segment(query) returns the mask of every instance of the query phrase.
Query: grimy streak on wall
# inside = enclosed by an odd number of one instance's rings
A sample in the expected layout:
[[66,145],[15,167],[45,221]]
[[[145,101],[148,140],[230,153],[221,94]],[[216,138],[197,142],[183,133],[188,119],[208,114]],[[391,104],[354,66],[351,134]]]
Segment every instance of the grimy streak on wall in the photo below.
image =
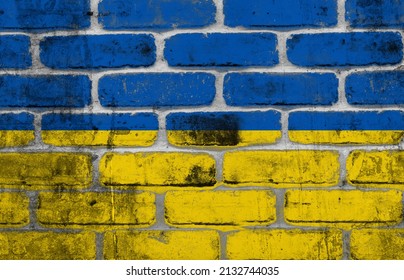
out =
[[404,81],[403,52],[404,0],[288,0],[278,1],[256,0],[137,0],[47,0],[31,1],[9,0],[0,2],[0,146],[0,259],[404,259],[403,191],[404,187]]

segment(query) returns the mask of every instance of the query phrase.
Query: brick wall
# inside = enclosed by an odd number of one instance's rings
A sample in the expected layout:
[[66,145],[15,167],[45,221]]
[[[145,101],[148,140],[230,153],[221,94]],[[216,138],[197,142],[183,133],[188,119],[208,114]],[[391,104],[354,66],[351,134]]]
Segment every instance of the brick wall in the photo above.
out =
[[290,0],[286,1],[246,0],[43,0],[33,1],[9,0],[0,2],[0,259],[404,259],[403,191],[404,187],[404,75],[403,52],[404,0]]

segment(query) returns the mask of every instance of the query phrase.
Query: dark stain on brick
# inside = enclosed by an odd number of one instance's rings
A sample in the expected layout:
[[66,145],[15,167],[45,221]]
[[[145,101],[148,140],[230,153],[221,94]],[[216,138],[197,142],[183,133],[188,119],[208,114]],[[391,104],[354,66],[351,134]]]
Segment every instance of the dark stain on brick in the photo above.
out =
[[153,49],[149,46],[151,45],[144,43],[139,44],[136,48],[136,49],[140,51],[141,54],[145,56],[149,56],[151,52],[152,54]]
[[187,185],[194,186],[212,186],[216,183],[215,176],[215,171],[214,167],[211,167],[208,171],[204,170],[201,166],[193,166],[189,172],[189,173],[185,179]]
[[210,114],[208,115],[200,115],[190,116],[187,120],[187,124],[190,125],[192,131],[188,134],[192,139],[193,143],[209,146],[215,145],[220,146],[234,146],[240,143],[239,128],[239,121],[238,117],[232,114],[226,114],[220,115]]

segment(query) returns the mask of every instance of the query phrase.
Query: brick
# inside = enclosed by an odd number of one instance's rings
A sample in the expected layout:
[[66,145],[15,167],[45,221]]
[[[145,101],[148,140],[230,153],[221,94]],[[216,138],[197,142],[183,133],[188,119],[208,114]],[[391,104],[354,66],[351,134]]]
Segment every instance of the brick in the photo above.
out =
[[101,78],[99,82],[99,99],[102,106],[109,107],[155,107],[178,106],[193,106],[210,105],[214,99],[216,90],[215,85],[215,76],[207,73],[146,73],[142,74],[109,75]]
[[224,82],[224,98],[227,104],[231,106],[255,106],[278,105],[331,105],[337,102],[338,98],[338,81],[335,74],[329,73],[240,73],[231,73],[225,75]]
[[404,151],[397,150],[385,151],[365,151],[357,150],[352,152],[348,155],[346,166],[348,183],[355,186],[378,188],[393,188],[404,189]]
[[278,64],[278,53],[276,49],[277,41],[276,35],[269,33],[210,33],[206,34],[198,33],[177,34],[171,37],[166,40],[164,54],[169,66],[184,66],[207,67],[256,66],[272,66]]
[[335,0],[303,0],[274,1],[260,0],[256,0],[252,2],[241,0],[224,0],[225,25],[233,27],[239,26],[257,28],[282,28],[325,27],[337,25],[337,5]]
[[310,226],[337,227],[347,229],[361,227],[370,227],[392,225],[398,224],[402,219],[402,193],[397,191],[361,191],[355,190],[351,191],[335,190],[330,191],[322,190],[296,190],[286,192],[284,210],[285,219],[288,224],[300,226]]
[[126,231],[108,232],[105,234],[104,249],[104,258],[110,260],[112,259],[123,260],[215,260],[219,259],[220,253],[220,242],[218,233],[214,231],[171,231]]
[[362,112],[344,111],[335,112],[329,111],[327,112],[292,112],[289,116],[289,127],[288,134],[291,141],[307,144],[337,144],[339,145],[364,144],[368,145],[373,144],[399,144],[404,135],[404,113],[399,111],[385,111],[381,112],[371,111]]
[[360,230],[353,230],[351,234],[350,247],[351,255],[351,259],[360,260],[404,260],[404,230],[400,229],[389,229]]
[[274,195],[271,191],[267,191],[247,190],[247,191],[175,191],[166,193],[165,202],[165,213],[166,221],[169,225],[191,227],[217,226],[225,228],[229,226],[245,226],[268,225],[276,221],[276,212],[275,207],[276,199]]
[[45,232],[39,232],[28,231],[24,232],[0,232],[0,259],[7,260],[95,260],[96,256],[96,238],[95,233],[91,233],[87,232],[83,233],[67,233]]
[[[16,193],[0,193],[0,228],[11,227],[21,227],[27,225],[29,221],[29,209],[28,211],[29,203],[29,198],[24,194],[20,193]],[[0,251],[2,250],[2,246],[0,246]],[[1,259],[1,253],[0,256]]]
[[385,28],[404,27],[404,0],[386,0],[380,1],[358,0],[347,0],[345,4],[346,13],[345,15],[346,19],[351,27],[376,28]]
[[40,56],[42,63],[48,67],[55,69],[91,69],[132,67],[149,66],[154,64],[156,57],[155,53],[156,49],[153,36],[145,34],[115,34],[113,35],[93,35],[71,36],[59,36],[47,37],[40,42]]
[[91,82],[87,76],[77,75],[48,75],[32,76],[10,75],[0,75],[0,104],[1,107],[26,107],[35,108],[58,107],[64,107],[75,108],[84,107],[90,104],[91,100]]
[[377,71],[375,72],[364,72],[354,73],[347,76],[345,85],[346,97],[349,104],[356,105],[400,105],[404,104],[404,71]]
[[305,187],[313,186],[326,187],[338,184],[339,170],[338,153],[331,151],[309,151],[299,150],[291,151],[251,151],[229,152],[224,155],[223,170],[223,176],[225,184],[240,186],[260,186],[283,187],[294,187],[292,186]]
[[168,115],[166,121],[166,129],[169,143],[178,146],[197,146],[206,147],[211,146],[220,147],[243,146],[256,145],[274,143],[281,137],[280,113],[275,111],[253,111],[251,112],[212,112],[190,113],[173,113]]
[[205,186],[212,186],[216,184],[215,173],[216,171],[214,158],[207,154],[199,153],[157,153],[136,153],[132,154],[128,153],[123,154],[113,153],[108,153],[103,156],[100,163],[100,180],[103,185],[108,186],[196,186],[200,187]]
[[42,128],[41,132],[42,140],[47,144],[59,146],[81,146],[85,145],[90,146],[151,146],[155,142],[158,132],[158,124],[157,115],[150,113],[127,114],[121,113],[108,114],[47,114],[42,117]]
[[49,1],[47,0],[31,1],[10,0],[0,2],[0,30],[15,30],[38,31],[65,30],[74,30],[86,28],[90,26],[90,0],[77,0],[73,1],[69,0],[57,0]]
[[235,232],[228,235],[226,248],[228,258],[234,260],[337,260],[342,259],[343,249],[342,232],[337,230],[305,231],[297,229],[290,230],[276,229],[274,230],[248,230]]
[[215,23],[215,18],[216,8],[212,0],[185,1],[181,0],[172,0],[168,1],[162,0],[155,0],[151,1],[147,0],[127,1],[104,0],[98,5],[99,13],[99,21],[105,29],[111,30],[128,29],[146,29],[193,28],[206,26]]
[[4,35],[0,37],[0,51],[1,55],[0,60],[0,69],[26,69],[32,66],[32,61],[30,51],[30,47],[31,45],[29,36],[17,35]]
[[399,63],[403,57],[403,45],[400,33],[396,32],[352,32],[350,33],[331,33],[309,34],[296,34],[287,40],[287,54],[289,61],[298,66],[313,67],[313,66],[324,67],[364,66],[369,65],[383,65]]
[[0,153],[0,188],[6,188],[27,189],[31,190],[40,189],[71,188],[86,188],[92,183],[92,169],[91,158],[88,154],[76,153]]
[[32,114],[24,113],[17,114],[0,114],[0,147],[5,147],[22,146],[27,145],[35,139],[34,130],[35,130],[33,122],[34,122],[34,117]]
[[70,228],[79,228],[88,227],[96,229],[122,227],[147,227],[151,225],[155,222],[155,198],[153,194],[147,192],[134,194],[128,193],[115,193],[111,192],[105,193],[78,193],[72,192],[70,193],[40,193],[39,198],[37,216],[38,221],[45,227]]

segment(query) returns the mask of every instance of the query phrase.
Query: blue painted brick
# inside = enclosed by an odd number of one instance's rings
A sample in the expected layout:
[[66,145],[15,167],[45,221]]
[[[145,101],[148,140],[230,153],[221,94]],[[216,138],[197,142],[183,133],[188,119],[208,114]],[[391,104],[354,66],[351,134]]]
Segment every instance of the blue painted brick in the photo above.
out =
[[136,74],[116,75],[106,76],[100,79],[99,84],[99,98],[102,106],[111,107],[150,107],[173,106],[192,106],[209,105],[213,101],[215,94],[215,75],[204,73],[148,73],[146,74]]
[[24,130],[34,130],[34,117],[32,114],[26,113],[21,113],[17,114],[0,114],[0,130],[15,130],[19,131]]
[[345,5],[346,13],[346,19],[352,27],[369,27],[374,28],[397,27],[404,27],[404,0],[347,0]]
[[56,69],[89,69],[149,66],[155,62],[155,46],[153,36],[144,34],[135,35],[127,34],[119,34],[117,35],[101,35],[65,36],[47,37],[40,43],[41,55],[40,53],[41,61],[47,66]]
[[31,31],[65,30],[80,29],[90,27],[90,5],[89,0],[19,0],[4,0],[0,2],[0,30],[19,29]]
[[254,106],[277,105],[330,105],[336,102],[338,98],[338,81],[335,75],[330,73],[319,74],[315,73],[272,74],[260,73],[230,73],[225,76],[224,81],[224,97],[228,105],[233,106]]
[[30,52],[30,41],[29,37],[21,35],[9,35],[7,36],[0,36],[0,68],[5,69],[9,68],[9,69],[13,68],[18,69],[25,69],[31,67],[32,63]]
[[40,76],[28,76],[4,75],[0,77],[0,107],[83,107],[89,104],[91,99],[91,82],[87,76],[58,75]]
[[121,0],[103,0],[99,5],[99,22],[107,29],[113,30],[120,29],[157,29],[180,28],[191,28],[209,25],[215,22],[215,18],[216,8],[212,0],[198,0],[194,1],[184,0],[139,0],[135,1]]
[[349,103],[355,105],[389,105],[404,104],[404,71],[384,71],[380,72],[364,72],[351,74],[346,79],[346,96]]
[[167,39],[164,54],[170,66],[187,66],[210,67],[241,66],[271,66],[278,63],[278,54],[276,48],[277,40],[275,35],[270,33],[215,33],[205,34],[195,33],[193,34],[179,34]]
[[240,26],[249,27],[271,27],[275,28],[284,27],[320,27],[333,26],[337,24],[337,5],[335,0],[283,0],[279,1],[257,0],[252,1],[240,0],[224,0],[224,4],[225,24],[232,27]]
[[375,64],[380,65],[399,63],[402,59],[403,55],[403,46],[400,33],[388,32],[355,32],[351,33],[332,33],[310,34],[303,34],[293,35],[287,42],[287,55],[290,61],[295,64],[301,66],[319,66],[323,67],[348,66],[362,66]]

